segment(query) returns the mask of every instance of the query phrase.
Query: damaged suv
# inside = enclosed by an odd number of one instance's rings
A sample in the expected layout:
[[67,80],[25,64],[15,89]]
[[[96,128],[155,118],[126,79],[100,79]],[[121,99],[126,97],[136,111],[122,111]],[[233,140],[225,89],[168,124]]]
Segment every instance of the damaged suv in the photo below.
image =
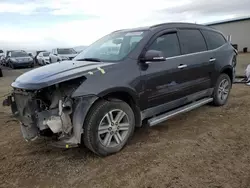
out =
[[167,23],[149,27],[115,31],[95,42],[71,61],[59,62],[32,70],[20,76],[12,83],[13,93],[4,101],[4,105],[9,105],[20,122],[23,136],[27,141],[34,140],[39,137],[51,137],[51,143],[56,146],[65,148],[76,147],[83,144],[92,151],[101,156],[106,156],[120,151],[130,139],[136,127],[142,126],[142,121],[152,127],[178,114],[189,111],[208,103],[212,103],[217,106],[224,105],[227,101],[233,81],[236,62],[237,53],[231,45],[220,32],[202,25],[183,23]]

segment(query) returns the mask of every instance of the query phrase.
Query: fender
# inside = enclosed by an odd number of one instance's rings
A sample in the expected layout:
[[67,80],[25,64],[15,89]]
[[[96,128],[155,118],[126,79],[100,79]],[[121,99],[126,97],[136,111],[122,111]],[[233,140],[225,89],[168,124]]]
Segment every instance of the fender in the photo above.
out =
[[66,140],[61,140],[62,143],[66,145],[67,144],[74,146],[80,144],[81,142],[81,137],[84,130],[83,129],[84,122],[88,112],[92,105],[98,98],[97,96],[91,95],[93,96],[80,97],[76,99],[75,104],[74,114],[72,118],[73,126],[73,132],[72,137]]
[[132,88],[128,87],[113,87],[115,88],[110,88],[103,91],[96,95],[99,97],[103,97],[109,94],[114,93],[118,93],[120,92],[127,93],[131,96],[133,100],[136,104],[137,106],[139,99],[139,97],[136,91],[135,92]]
[[233,71],[233,69],[232,65],[227,65],[223,67],[220,71],[221,74],[223,72],[227,69],[231,69],[229,70]]
[[231,65],[227,65],[225,66],[221,69],[220,73],[227,73],[229,76],[232,82],[232,84],[235,80],[235,67],[234,67]]

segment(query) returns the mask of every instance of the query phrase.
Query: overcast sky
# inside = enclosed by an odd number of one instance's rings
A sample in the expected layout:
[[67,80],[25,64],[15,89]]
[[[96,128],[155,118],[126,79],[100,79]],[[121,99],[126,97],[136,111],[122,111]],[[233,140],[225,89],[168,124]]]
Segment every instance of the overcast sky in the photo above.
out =
[[175,21],[204,23],[238,17],[250,16],[250,0],[155,0],[127,0],[123,1],[119,0],[0,0],[0,48],[7,49],[11,48],[20,49],[49,49],[54,47],[69,46],[88,45],[100,37],[114,30],[125,28],[144,26],[166,22]]

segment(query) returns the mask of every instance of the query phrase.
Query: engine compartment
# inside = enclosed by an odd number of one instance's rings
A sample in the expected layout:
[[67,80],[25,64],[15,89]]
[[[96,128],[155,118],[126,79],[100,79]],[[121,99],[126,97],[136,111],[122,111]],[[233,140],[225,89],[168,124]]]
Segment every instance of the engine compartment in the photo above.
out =
[[52,137],[58,140],[70,137],[73,131],[73,124],[72,120],[74,112],[75,106],[75,99],[71,97],[72,93],[78,88],[80,84],[84,81],[85,77],[75,79],[71,80],[54,85],[38,90],[32,91],[14,88],[12,95],[12,100],[11,104],[13,113],[20,122],[21,124],[21,129],[23,136],[27,141],[34,140],[40,136]]

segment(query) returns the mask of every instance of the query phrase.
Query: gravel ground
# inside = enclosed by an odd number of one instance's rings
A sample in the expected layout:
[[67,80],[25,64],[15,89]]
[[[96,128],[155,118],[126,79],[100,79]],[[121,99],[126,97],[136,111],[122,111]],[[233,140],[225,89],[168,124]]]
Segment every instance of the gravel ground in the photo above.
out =
[[[42,140],[28,143],[23,140],[18,123],[10,114],[9,109],[1,107],[0,114],[0,187],[25,187],[88,187],[92,188],[97,187],[143,187],[147,188],[164,187],[188,187],[239,188],[250,187],[250,132],[248,107],[250,106],[250,87],[237,83],[233,88],[227,105],[223,107],[204,106],[191,112],[176,117],[158,126],[152,128],[144,127],[136,129],[134,136],[128,146],[118,154],[104,158],[99,158],[84,148],[77,148],[65,150],[51,147]],[[0,97],[11,89],[9,85],[16,76],[25,70],[4,70],[4,78],[0,78]],[[238,74],[243,74],[250,55],[240,55],[238,65]]]

